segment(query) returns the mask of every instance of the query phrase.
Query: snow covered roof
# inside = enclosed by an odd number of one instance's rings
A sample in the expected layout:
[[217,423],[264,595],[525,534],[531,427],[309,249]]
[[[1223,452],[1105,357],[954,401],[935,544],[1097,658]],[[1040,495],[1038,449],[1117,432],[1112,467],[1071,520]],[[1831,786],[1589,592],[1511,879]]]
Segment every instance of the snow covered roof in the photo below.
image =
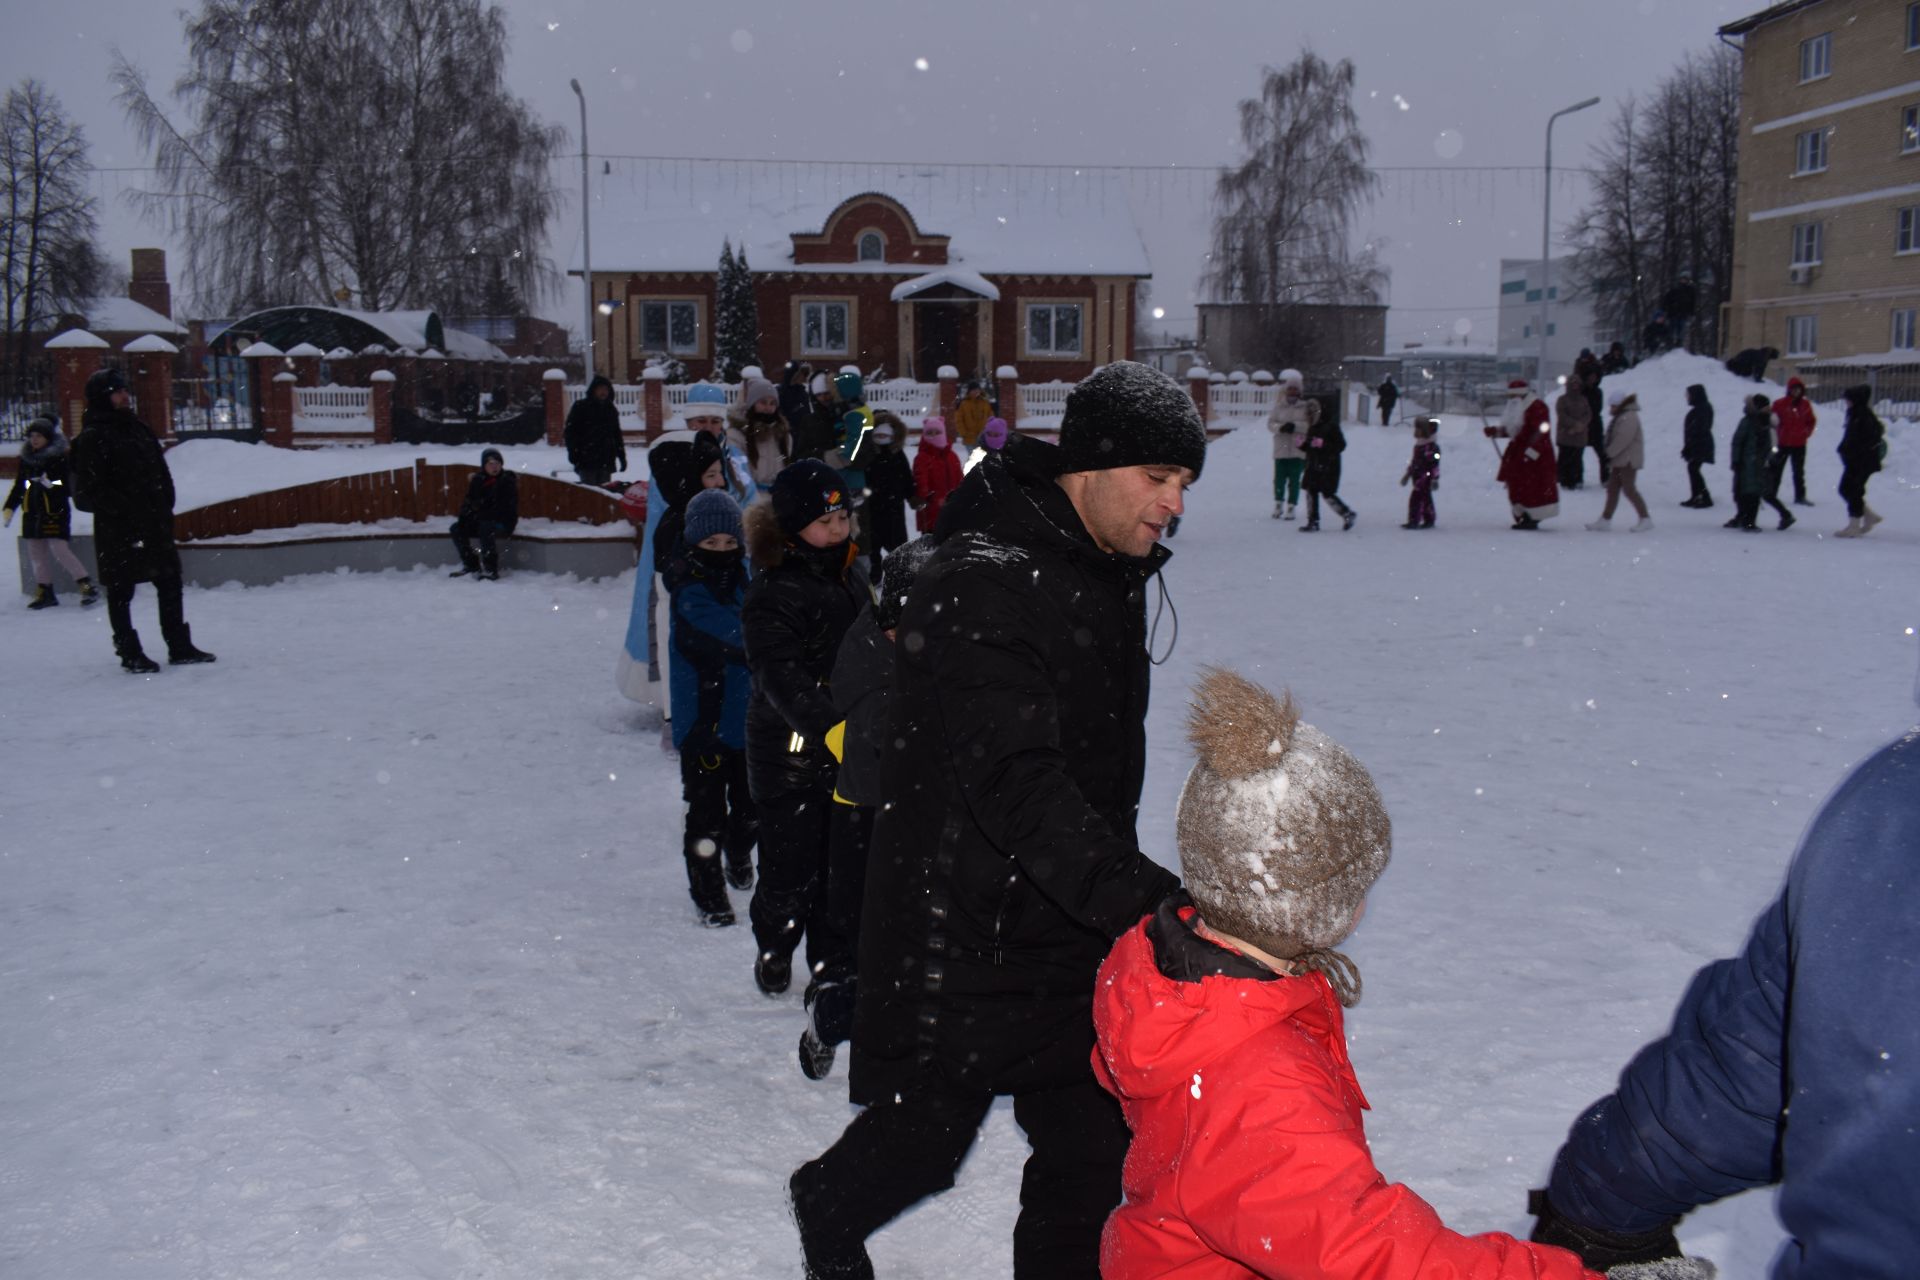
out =
[[962,268],[941,267],[896,285],[891,292],[891,300],[895,302],[904,301],[933,288],[948,285],[971,292],[989,300],[999,301],[1000,290],[977,273]]
[[87,300],[84,309],[88,329],[99,332],[185,335],[188,331],[168,317],[126,297],[102,296]]
[[[755,271],[866,272],[904,274],[915,268],[898,263],[793,264],[792,234],[819,234],[833,211],[852,196],[879,192],[905,206],[923,234],[949,236],[949,263],[978,275],[1042,274],[1151,275],[1150,264],[1122,182],[1067,169],[1007,170],[989,167],[822,163],[765,168],[699,162],[610,160],[606,172],[595,172],[592,238],[594,271],[714,272],[724,238],[745,249]],[[576,243],[569,269],[577,273],[582,265]]]
[[236,320],[226,327],[253,334],[284,348],[303,342],[319,348],[342,347],[361,350],[379,344],[397,352],[439,347],[454,358],[505,362],[507,353],[488,341],[444,325],[432,310],[370,312],[331,307],[294,305],[266,308]]

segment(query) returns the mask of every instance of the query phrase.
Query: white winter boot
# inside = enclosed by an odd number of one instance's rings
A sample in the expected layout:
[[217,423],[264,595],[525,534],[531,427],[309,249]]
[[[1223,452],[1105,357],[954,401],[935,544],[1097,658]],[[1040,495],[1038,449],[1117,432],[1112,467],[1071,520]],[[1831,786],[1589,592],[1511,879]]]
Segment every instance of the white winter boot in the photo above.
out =
[[1641,516],[1630,529],[1630,532],[1638,533],[1652,530],[1654,526],[1650,516]]
[[1857,538],[1863,535],[1866,530],[1866,526],[1861,518],[1851,518],[1847,527],[1838,531],[1835,536],[1843,538]]
[[1272,514],[1272,518],[1277,519],[1283,519],[1285,514],[1285,504],[1276,500]]
[[1611,519],[1606,517],[1602,517],[1586,524],[1586,529],[1590,531],[1601,532],[1611,531]]
[[1871,508],[1863,505],[1864,513],[1863,533],[1869,531],[1882,521],[1883,517]]
[[1296,518],[1296,504],[1289,502],[1285,508],[1284,520],[1291,521]]

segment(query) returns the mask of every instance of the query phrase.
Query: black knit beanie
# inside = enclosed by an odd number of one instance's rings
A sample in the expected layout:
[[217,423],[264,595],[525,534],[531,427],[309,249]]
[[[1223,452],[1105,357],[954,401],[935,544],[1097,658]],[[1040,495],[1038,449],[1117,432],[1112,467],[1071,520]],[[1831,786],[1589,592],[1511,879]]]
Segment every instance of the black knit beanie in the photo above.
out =
[[1063,472],[1082,472],[1132,466],[1174,465],[1189,468],[1197,478],[1205,462],[1206,436],[1200,415],[1189,394],[1168,376],[1144,364],[1122,360],[1106,366],[1080,382],[1068,396],[1060,428],[1059,445],[1064,455]]
[[789,538],[796,538],[802,529],[824,515],[849,509],[849,497],[846,485],[837,471],[819,459],[804,459],[785,468],[774,479],[771,491],[771,504],[781,531]]

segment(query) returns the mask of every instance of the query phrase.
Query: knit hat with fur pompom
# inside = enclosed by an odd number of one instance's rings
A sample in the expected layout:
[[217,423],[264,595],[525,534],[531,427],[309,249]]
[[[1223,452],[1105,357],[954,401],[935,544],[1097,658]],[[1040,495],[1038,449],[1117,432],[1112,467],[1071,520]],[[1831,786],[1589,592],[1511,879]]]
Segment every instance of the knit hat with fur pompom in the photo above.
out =
[[1370,774],[1350,753],[1317,729],[1301,722],[1290,696],[1278,697],[1233,672],[1208,667],[1195,694],[1187,731],[1199,757],[1183,788],[1175,820],[1184,882],[1201,919],[1211,928],[1326,976],[1341,1004],[1352,1006],[1360,997],[1361,977],[1349,958],[1331,949],[1351,934],[1367,893],[1386,867],[1391,849],[1391,824]]

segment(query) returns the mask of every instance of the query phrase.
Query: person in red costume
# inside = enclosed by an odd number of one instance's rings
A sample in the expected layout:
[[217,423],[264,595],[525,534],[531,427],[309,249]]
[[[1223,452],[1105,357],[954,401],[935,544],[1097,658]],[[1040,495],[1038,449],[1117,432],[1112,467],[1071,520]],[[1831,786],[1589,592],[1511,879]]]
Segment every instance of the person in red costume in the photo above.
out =
[[[1368,771],[1339,744],[1300,720],[1293,704],[1227,670],[1209,669],[1197,690],[1187,729],[1199,757],[1184,786],[1175,822],[1185,888],[1119,939],[1100,972],[1095,991],[1096,1077],[1120,1102],[1133,1135],[1123,1171],[1124,1202],[1108,1219],[1101,1242],[1103,1280],[1252,1280],[1597,1280],[1572,1252],[1499,1233],[1459,1235],[1409,1187],[1388,1182],[1373,1164],[1361,1118],[1368,1106],[1348,1058],[1341,1011],[1360,997],[1359,970],[1335,948],[1352,932],[1390,855],[1391,823]],[[1639,1275],[1683,1280],[1713,1274],[1690,1259],[1671,1257]]]
[[963,479],[961,465],[949,442],[946,424],[941,417],[931,416],[924,419],[913,468],[917,533],[926,534],[934,530],[946,500]]
[[1497,479],[1506,486],[1514,519],[1513,529],[1521,531],[1538,530],[1541,521],[1559,514],[1557,465],[1549,409],[1524,380],[1516,379],[1508,383],[1507,402],[1501,424],[1485,428],[1489,438],[1508,438]]
[[1777,499],[1781,481],[1789,463],[1792,467],[1794,490],[1794,506],[1813,506],[1807,497],[1805,478],[1805,461],[1808,444],[1818,422],[1812,402],[1807,398],[1805,384],[1798,376],[1788,379],[1785,395],[1774,402],[1772,408],[1779,421],[1777,448],[1770,463],[1767,495]]

